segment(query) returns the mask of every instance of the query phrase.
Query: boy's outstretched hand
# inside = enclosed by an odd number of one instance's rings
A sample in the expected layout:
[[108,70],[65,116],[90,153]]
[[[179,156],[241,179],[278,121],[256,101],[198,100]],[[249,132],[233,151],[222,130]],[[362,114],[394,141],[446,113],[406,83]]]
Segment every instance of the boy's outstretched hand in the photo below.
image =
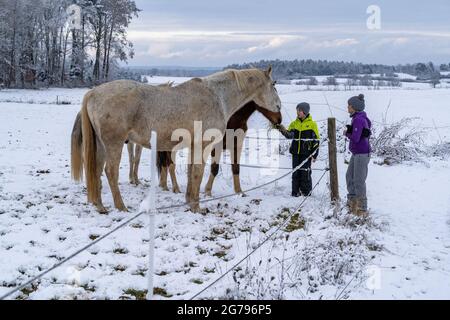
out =
[[281,132],[282,133],[287,133],[288,131],[282,124],[279,124],[275,125],[275,128]]
[[286,138],[289,139],[294,139],[294,133],[293,133],[289,131],[281,124],[277,125],[274,127],[281,132],[280,133]]

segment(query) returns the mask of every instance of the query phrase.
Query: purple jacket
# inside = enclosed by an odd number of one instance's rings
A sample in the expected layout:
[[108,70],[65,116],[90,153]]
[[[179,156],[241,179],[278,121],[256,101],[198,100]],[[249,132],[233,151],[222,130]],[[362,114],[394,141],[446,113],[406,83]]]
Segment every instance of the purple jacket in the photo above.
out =
[[371,149],[369,141],[369,138],[362,137],[362,133],[364,128],[371,129],[372,125],[371,121],[368,118],[366,112],[356,112],[352,117],[352,121],[353,131],[351,134],[347,132],[347,136],[350,140],[350,145],[349,150],[354,154],[367,154],[371,153]]

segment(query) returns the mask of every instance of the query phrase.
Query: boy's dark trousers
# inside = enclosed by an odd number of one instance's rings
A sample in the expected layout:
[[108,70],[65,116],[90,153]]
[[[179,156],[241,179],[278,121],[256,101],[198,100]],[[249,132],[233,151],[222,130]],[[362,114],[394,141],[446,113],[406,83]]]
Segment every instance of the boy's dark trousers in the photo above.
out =
[[[312,161],[310,158],[302,167],[301,169],[293,173],[292,180],[292,194],[298,194],[300,193],[304,196],[310,196],[312,189],[312,174],[311,169]],[[309,157],[305,155],[293,154],[293,168],[296,168]]]

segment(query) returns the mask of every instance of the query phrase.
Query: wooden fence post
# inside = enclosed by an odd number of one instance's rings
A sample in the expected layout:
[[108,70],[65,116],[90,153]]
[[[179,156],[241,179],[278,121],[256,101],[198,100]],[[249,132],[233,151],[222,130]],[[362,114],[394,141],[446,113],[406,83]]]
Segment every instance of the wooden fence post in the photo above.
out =
[[329,118],[328,121],[329,158],[330,178],[331,200],[333,205],[337,205],[340,201],[339,192],[339,186],[337,164],[337,156],[336,133],[336,118]]

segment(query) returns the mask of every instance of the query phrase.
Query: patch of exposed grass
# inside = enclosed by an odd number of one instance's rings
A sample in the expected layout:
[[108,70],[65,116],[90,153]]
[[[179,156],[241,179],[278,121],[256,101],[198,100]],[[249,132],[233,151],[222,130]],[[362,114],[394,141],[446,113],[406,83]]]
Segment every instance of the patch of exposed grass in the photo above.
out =
[[134,273],[133,271],[132,275],[138,275],[144,277],[146,276],[146,272],[149,270],[145,268],[141,268],[137,269]]
[[221,235],[225,233],[225,230],[224,229],[219,227],[215,227],[214,229],[213,227],[212,233],[215,235]]
[[89,284],[86,284],[79,287],[83,288],[85,291],[90,292],[96,292],[96,287],[94,286],[89,286]]
[[122,265],[118,265],[114,267],[114,270],[118,272],[123,272],[127,270],[127,267]]
[[59,261],[61,261],[65,258],[60,256],[55,255],[51,255],[49,256],[48,257],[48,258],[55,259]]
[[304,229],[306,222],[302,216],[301,218],[299,214],[295,214],[291,219],[288,225],[286,226],[285,231],[291,233],[289,232],[293,232],[297,230]]
[[282,220],[284,220],[288,218],[291,213],[291,210],[288,208],[282,208],[281,212],[278,214],[276,218]]
[[245,233],[250,232],[252,231],[250,230],[252,230],[250,226],[244,226],[246,227],[241,227],[237,229],[241,232],[247,232]]
[[124,255],[129,253],[129,252],[126,248],[122,248],[118,247],[119,248],[115,248],[113,251],[114,254]]
[[44,174],[49,174],[52,172],[48,169],[44,170],[39,170],[35,172],[39,175]]
[[147,295],[148,291],[149,290],[145,290],[127,289],[129,290],[125,290],[124,293],[126,295],[134,297],[137,300],[146,300]]
[[17,300],[23,300],[27,299],[30,295],[31,294],[37,291],[38,287],[38,284],[32,284],[32,285],[25,288],[21,290],[22,295],[17,298]]
[[197,247],[197,250],[200,255],[203,255],[207,253],[208,251],[209,250],[199,247]]
[[210,273],[208,274],[215,273],[215,268],[209,268],[205,267],[203,271],[205,273]]
[[249,202],[254,205],[258,205],[259,207],[260,203],[261,205],[262,199],[254,199]]
[[170,294],[168,294],[168,293],[165,289],[161,288],[157,288],[159,287],[155,288],[154,289],[154,295],[158,295],[166,298],[170,298],[174,296]]
[[213,256],[222,259],[227,255],[227,252],[224,250],[220,250],[216,252]]
[[373,243],[369,243],[368,245],[367,243],[367,247],[370,251],[381,252],[383,250],[383,246],[379,244]]
[[201,279],[191,279],[190,283],[191,281],[192,283],[200,285],[204,283]]

